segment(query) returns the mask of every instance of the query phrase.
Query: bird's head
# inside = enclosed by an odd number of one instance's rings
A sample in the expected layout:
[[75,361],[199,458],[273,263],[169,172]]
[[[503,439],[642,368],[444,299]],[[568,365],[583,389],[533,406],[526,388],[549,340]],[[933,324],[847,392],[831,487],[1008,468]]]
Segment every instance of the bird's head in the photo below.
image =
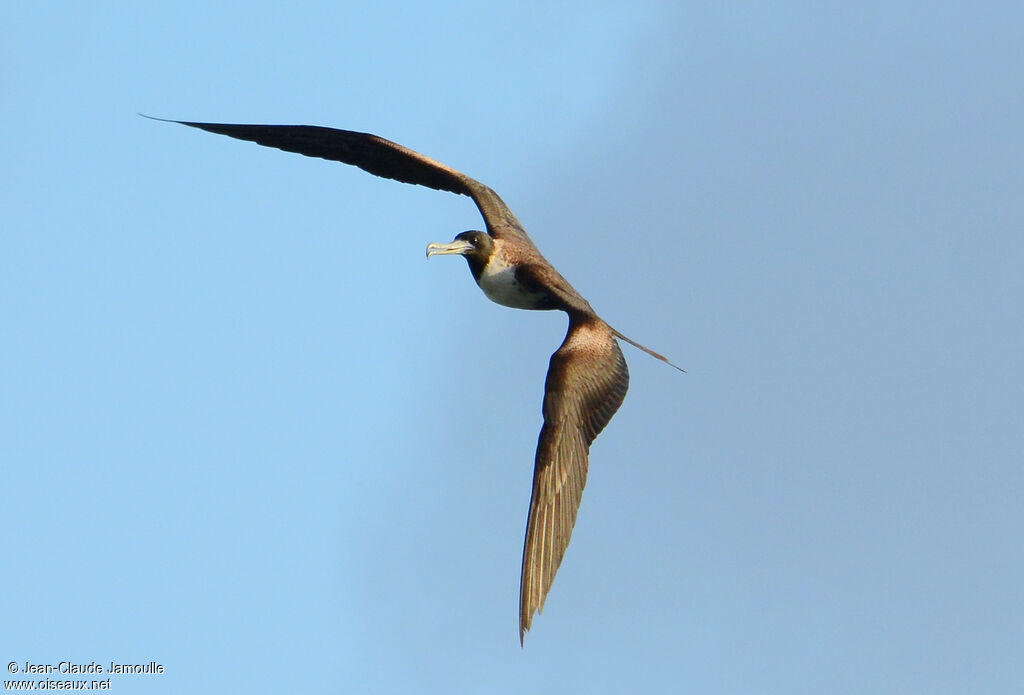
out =
[[461,255],[466,258],[475,277],[477,277],[486,265],[494,249],[494,239],[485,232],[473,230],[463,232],[457,235],[452,243],[432,243],[427,246],[426,253],[428,258],[433,255]]

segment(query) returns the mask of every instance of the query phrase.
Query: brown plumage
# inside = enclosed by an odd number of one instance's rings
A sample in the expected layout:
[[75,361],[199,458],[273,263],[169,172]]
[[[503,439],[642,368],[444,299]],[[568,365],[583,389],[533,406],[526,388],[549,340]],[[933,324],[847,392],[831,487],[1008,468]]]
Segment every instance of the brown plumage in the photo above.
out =
[[666,358],[630,340],[604,322],[585,299],[543,257],[512,212],[492,189],[444,164],[376,135],[314,126],[238,125],[173,121],[189,126],[287,151],[354,165],[379,176],[472,197],[485,221],[487,232],[473,231],[460,233],[451,244],[429,244],[426,255],[457,254],[465,257],[476,282],[492,301],[516,308],[566,311],[570,321],[565,339],[550,359],[543,404],[544,423],[539,437],[522,564],[519,625],[521,643],[535,613],[541,610],[570,540],[587,477],[589,447],[622,404],[629,384],[628,368],[615,338],[620,338],[671,365]]
[[629,380],[626,362],[609,326],[596,317],[570,315],[570,326],[564,341],[551,358],[545,385],[543,408],[544,423],[539,438],[522,565],[520,600],[520,633],[521,643],[535,612],[541,611],[570,539],[588,473],[588,455],[590,444],[608,423],[625,398]]

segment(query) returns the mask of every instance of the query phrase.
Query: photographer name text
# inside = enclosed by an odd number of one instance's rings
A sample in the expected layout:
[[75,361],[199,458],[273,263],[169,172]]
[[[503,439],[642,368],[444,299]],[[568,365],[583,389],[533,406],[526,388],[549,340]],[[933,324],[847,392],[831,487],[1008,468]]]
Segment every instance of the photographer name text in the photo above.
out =
[[[144,664],[135,664],[119,663],[112,661],[106,666],[94,662],[84,663],[78,663],[67,661],[62,661],[57,664],[39,664],[26,661],[20,671],[25,674],[88,674],[92,675],[105,674],[164,674],[164,666],[154,661]],[[15,672],[14,668],[9,667],[9,671]],[[11,666],[16,667],[16,663],[12,662]]]

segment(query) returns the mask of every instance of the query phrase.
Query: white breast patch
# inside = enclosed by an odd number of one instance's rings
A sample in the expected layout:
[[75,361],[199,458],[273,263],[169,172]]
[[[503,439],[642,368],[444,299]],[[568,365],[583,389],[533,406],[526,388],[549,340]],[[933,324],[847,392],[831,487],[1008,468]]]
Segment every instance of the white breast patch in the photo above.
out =
[[544,296],[543,293],[526,292],[516,279],[514,266],[508,264],[500,250],[496,249],[483,270],[478,281],[479,285],[487,297],[496,303],[513,308],[526,309],[533,309]]

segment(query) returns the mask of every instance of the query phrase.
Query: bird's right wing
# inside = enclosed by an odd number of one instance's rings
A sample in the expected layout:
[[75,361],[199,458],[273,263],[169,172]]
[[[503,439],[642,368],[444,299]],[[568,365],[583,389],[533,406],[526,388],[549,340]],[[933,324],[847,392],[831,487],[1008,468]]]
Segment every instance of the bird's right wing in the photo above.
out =
[[546,381],[543,407],[544,423],[539,439],[523,557],[520,603],[520,637],[522,641],[535,613],[540,612],[570,540],[587,475],[589,446],[620,407],[628,387],[628,371],[624,357],[609,326],[597,317],[571,316],[568,333],[560,348],[552,355]]
[[372,134],[318,126],[298,125],[257,125],[170,121],[176,123],[286,151],[353,165],[375,175],[400,181],[469,196],[473,199],[483,217],[489,233],[496,238],[515,236],[532,242],[510,209],[492,189],[470,177],[438,161],[389,140]]

